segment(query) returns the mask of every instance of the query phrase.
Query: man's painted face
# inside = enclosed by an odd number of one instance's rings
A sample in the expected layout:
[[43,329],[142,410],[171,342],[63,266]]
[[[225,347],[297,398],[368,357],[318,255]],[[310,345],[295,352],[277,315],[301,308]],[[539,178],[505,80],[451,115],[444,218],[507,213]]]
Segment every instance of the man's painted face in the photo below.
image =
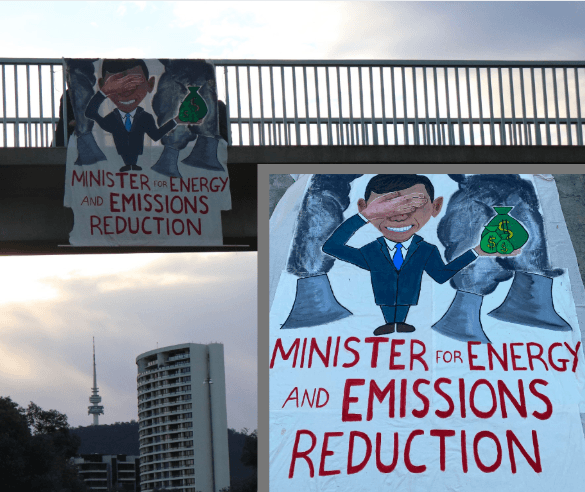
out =
[[[424,184],[417,184],[409,188],[398,192],[398,196],[405,196],[413,194],[423,194],[427,201],[421,206],[416,208],[413,212],[396,215],[379,219],[372,219],[371,224],[375,226],[385,237],[394,242],[403,242],[408,240],[424,226],[429,221],[431,217],[437,217],[441,210],[443,202],[443,197],[437,197],[432,203]],[[382,195],[372,193],[367,202],[368,205]]]
[[[154,76],[147,80],[143,70],[141,66],[136,66],[123,72],[122,82],[126,76],[139,76],[140,78],[124,89],[113,93],[108,96],[111,101],[122,111],[128,113],[134,110],[143,101],[147,94],[153,90],[154,86]],[[113,74],[106,72],[104,79],[100,79],[100,87],[104,85]]]

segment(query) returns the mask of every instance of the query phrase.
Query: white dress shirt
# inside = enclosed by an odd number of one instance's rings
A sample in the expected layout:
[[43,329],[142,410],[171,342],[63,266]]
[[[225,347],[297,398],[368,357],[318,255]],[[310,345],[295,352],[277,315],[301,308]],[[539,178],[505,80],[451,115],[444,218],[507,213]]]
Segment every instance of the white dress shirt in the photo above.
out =
[[117,108],[116,108],[120,115],[124,124],[126,123],[126,116],[129,115],[131,120],[132,125],[133,123],[134,117],[137,110],[137,108],[135,108],[132,112],[128,113],[124,112]]

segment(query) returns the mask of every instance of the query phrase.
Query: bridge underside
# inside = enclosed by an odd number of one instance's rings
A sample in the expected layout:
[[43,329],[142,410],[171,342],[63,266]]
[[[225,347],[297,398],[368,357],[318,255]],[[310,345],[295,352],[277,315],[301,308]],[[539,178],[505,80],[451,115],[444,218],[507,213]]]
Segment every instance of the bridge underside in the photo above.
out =
[[[231,180],[232,210],[222,213],[225,247],[201,247],[202,251],[257,251],[257,164],[290,164],[433,163],[437,164],[520,163],[585,163],[585,147],[569,146],[402,146],[235,146],[228,149],[228,169]],[[0,153],[0,254],[38,254],[113,253],[112,248],[76,248],[68,246],[68,236],[74,222],[71,210],[63,206],[66,148],[1,148]],[[168,252],[193,251],[197,248],[134,248],[116,248],[114,252]],[[444,172],[438,167],[436,172]]]

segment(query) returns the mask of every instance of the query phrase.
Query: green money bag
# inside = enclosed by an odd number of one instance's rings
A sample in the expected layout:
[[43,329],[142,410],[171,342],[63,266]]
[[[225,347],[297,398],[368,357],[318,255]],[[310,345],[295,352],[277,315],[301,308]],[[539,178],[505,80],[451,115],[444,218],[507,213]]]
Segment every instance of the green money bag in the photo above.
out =
[[188,87],[190,92],[181,104],[179,111],[179,119],[183,122],[195,123],[204,118],[209,110],[204,100],[198,92],[201,87]]
[[497,214],[487,225],[485,229],[495,227],[495,231],[499,236],[501,240],[506,240],[508,244],[505,243],[500,247],[504,249],[509,249],[511,245],[513,251],[514,250],[519,249],[528,241],[529,235],[525,228],[515,219],[509,215],[509,213],[513,207],[500,207],[493,207]]
[[496,231],[496,227],[486,227],[481,235],[483,236],[480,243],[480,248],[485,252],[491,254],[497,252],[497,246],[501,239]]

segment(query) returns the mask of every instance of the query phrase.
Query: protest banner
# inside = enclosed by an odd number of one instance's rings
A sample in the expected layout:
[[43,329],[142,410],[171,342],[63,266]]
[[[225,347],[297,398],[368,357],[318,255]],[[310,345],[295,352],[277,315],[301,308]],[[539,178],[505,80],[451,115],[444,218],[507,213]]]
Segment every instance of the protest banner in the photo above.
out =
[[229,178],[227,171],[227,143],[219,134],[217,93],[214,66],[202,60],[67,59],[67,77],[75,118],[75,131],[68,145],[64,204],[74,211],[74,227],[70,234],[70,244],[77,246],[209,246],[222,244],[221,211],[231,209]]
[[584,293],[553,180],[531,175],[323,175],[296,175],[297,181],[286,192],[271,217],[270,244],[270,487],[282,491],[396,490],[503,491],[560,489],[579,490],[585,478],[585,442],[580,414],[585,413],[583,353],[578,313],[582,314]]

